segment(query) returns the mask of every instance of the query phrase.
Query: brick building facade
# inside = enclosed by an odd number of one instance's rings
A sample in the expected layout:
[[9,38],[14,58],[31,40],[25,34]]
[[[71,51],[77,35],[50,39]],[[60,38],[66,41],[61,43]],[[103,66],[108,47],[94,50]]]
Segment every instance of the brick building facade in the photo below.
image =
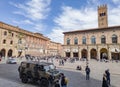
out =
[[50,52],[49,55],[48,54],[48,45],[52,43],[55,43],[53,44],[56,46],[53,47],[51,47],[51,51],[52,49],[56,49],[56,51],[54,54],[57,55],[58,55],[57,51],[58,53],[60,49],[58,47],[54,48],[59,44],[51,41],[50,40],[48,37],[46,37],[39,33],[33,33],[22,29],[18,27],[14,26],[1,22],[0,23],[0,57],[3,58],[7,58],[15,56],[15,57],[26,56],[24,55],[29,54],[33,56],[46,56],[52,55],[53,53],[51,54]]

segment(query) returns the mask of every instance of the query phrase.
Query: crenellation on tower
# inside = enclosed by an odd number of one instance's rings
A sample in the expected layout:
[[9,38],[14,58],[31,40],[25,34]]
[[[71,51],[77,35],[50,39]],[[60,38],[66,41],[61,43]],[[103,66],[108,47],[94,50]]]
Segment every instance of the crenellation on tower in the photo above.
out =
[[107,8],[107,4],[103,4],[103,5],[98,6],[98,10],[99,9]]

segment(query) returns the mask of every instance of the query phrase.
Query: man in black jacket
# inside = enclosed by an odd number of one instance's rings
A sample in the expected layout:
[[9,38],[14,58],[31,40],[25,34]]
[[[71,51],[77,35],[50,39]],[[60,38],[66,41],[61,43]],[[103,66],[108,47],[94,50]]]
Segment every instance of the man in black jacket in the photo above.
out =
[[55,85],[55,87],[60,87],[59,80],[56,80]]
[[110,84],[110,73],[108,68],[106,71],[105,71],[108,84],[109,86]]
[[86,80],[89,80],[90,76],[90,69],[87,65],[85,70],[86,72]]
[[61,75],[61,87],[67,87],[66,77],[65,77],[63,73]]

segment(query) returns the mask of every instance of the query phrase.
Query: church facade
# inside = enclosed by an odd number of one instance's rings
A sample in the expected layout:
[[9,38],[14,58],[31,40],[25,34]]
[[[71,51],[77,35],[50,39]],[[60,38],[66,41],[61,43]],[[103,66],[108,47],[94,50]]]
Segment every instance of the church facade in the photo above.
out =
[[108,18],[107,9],[107,5],[100,5],[102,6],[98,6],[98,28],[94,28],[90,29],[80,30],[66,32],[62,33],[64,34],[64,41],[63,50],[64,48],[63,56],[66,57],[70,57],[87,58],[88,60],[91,59],[107,59],[111,60],[112,59],[117,60],[119,59],[120,61],[120,26],[110,26],[109,28],[108,23]]

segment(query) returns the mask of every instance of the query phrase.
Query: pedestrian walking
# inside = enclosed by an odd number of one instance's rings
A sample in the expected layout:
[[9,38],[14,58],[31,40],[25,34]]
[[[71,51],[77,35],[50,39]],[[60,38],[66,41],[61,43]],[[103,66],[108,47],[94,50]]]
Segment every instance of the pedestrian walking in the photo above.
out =
[[86,73],[86,80],[89,80],[90,78],[90,69],[87,65],[85,69]]
[[47,57],[47,61],[48,63],[48,59]]
[[105,72],[107,81],[108,83],[109,86],[110,84],[110,73],[108,68]]
[[55,85],[55,87],[60,87],[59,80],[56,80]]
[[67,87],[68,82],[68,78],[67,80],[66,76],[64,76],[63,72],[61,75],[61,87]]
[[106,74],[103,74],[103,76],[102,87],[109,87],[108,84],[106,76]]
[[60,59],[59,61],[59,65],[62,65],[62,61]]
[[62,64],[64,67],[64,62],[63,58],[61,62]]

